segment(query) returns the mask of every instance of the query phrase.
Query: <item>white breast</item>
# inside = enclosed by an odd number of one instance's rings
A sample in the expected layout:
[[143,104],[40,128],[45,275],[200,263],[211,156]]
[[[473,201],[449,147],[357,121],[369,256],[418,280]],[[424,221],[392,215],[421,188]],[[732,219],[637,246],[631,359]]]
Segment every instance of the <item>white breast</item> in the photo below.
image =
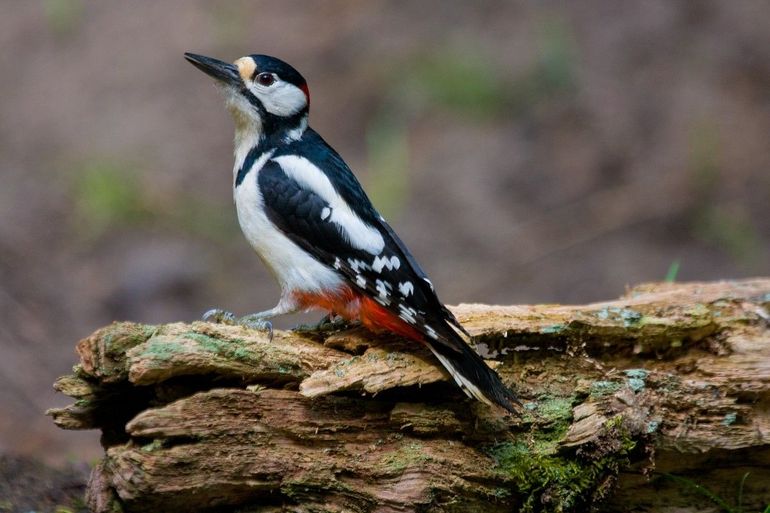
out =
[[299,247],[274,226],[265,213],[261,194],[257,182],[258,173],[272,155],[271,151],[257,159],[241,184],[234,189],[234,197],[240,226],[248,241],[278,281],[284,295],[296,291],[316,292],[337,288],[343,285],[343,280],[334,270],[319,262]]

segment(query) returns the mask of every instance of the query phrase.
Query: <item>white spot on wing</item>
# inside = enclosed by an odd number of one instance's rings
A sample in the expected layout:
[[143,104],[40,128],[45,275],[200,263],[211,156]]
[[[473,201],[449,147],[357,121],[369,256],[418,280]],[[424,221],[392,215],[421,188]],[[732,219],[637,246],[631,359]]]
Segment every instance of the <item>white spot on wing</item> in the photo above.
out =
[[398,257],[394,256],[390,257],[384,256],[378,256],[374,258],[371,268],[377,273],[381,273],[383,268],[385,268],[388,270],[398,269],[400,266],[400,261]]
[[437,333],[435,331],[432,327],[426,324],[425,323],[424,327],[429,337],[433,338],[434,339],[438,339]]
[[340,257],[335,257],[334,268],[338,270],[341,268],[341,262],[339,258]]
[[414,288],[412,282],[406,281],[408,282],[405,282],[399,283],[399,290],[402,295],[402,296],[406,297],[410,295],[414,292]]
[[360,287],[364,288],[366,285],[366,280],[363,276],[359,274],[360,275],[356,275],[356,284]]
[[389,297],[389,289],[391,288],[390,284],[379,279],[377,279],[375,283],[376,283],[376,289],[380,297],[385,298]]
[[331,215],[331,211],[328,207],[324,207],[321,212],[320,216],[322,220],[325,220]]
[[360,260],[352,258],[348,258],[348,262],[354,272],[358,272],[361,270],[369,270],[370,266],[364,262]]
[[375,228],[364,222],[351,208],[337,192],[328,177],[317,167],[305,158],[293,155],[278,156],[273,160],[279,164],[287,175],[305,187],[313,191],[328,203],[331,210],[329,221],[339,225],[346,239],[356,248],[374,255],[378,254],[384,249],[385,243],[381,233]]

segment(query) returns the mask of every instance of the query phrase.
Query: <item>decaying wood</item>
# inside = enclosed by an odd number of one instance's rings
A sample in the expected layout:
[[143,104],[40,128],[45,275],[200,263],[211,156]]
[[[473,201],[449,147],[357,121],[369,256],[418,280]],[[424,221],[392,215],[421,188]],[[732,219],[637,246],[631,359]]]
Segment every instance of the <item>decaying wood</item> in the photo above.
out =
[[87,500],[93,511],[157,512],[218,511],[268,512],[277,511],[586,511],[589,507],[628,511],[710,511],[716,506],[699,485],[731,504],[741,489],[743,511],[762,511],[770,498],[770,279],[713,283],[653,284],[636,287],[617,301],[580,306],[505,306],[461,305],[452,309],[476,339],[480,352],[495,361],[499,374],[518,392],[524,405],[520,419],[464,398],[428,353],[393,337],[373,335],[359,328],[340,332],[277,332],[271,342],[263,332],[201,322],[158,326],[117,323],[99,330],[77,345],[80,361],[73,375],[59,378],[55,388],[77,400],[72,406],[49,411],[58,426],[68,429],[100,429],[106,456],[93,472]]

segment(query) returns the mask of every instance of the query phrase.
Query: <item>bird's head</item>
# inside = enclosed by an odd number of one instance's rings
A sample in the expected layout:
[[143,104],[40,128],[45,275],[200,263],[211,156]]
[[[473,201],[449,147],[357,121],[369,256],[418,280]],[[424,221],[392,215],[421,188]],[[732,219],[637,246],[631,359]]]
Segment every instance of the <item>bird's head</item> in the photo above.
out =
[[233,116],[238,130],[252,131],[269,136],[278,135],[306,127],[309,104],[309,92],[306,81],[298,71],[284,61],[271,56],[255,54],[239,58],[232,64],[209,57],[185,52],[185,58],[199,69],[214,78],[224,93],[228,108]]

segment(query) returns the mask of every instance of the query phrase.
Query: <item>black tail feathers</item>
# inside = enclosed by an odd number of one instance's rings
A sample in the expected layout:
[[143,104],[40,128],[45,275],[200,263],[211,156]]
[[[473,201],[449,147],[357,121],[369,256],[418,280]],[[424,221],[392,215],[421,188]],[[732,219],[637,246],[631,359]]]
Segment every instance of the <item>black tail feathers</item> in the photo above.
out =
[[491,405],[498,405],[514,415],[521,416],[516,406],[522,406],[516,396],[504,385],[496,372],[488,366],[484,361],[473,349],[463,342],[457,345],[463,348],[459,352],[453,347],[449,347],[443,344],[433,343],[428,343],[428,347],[440,361],[467,395],[478,400]]

